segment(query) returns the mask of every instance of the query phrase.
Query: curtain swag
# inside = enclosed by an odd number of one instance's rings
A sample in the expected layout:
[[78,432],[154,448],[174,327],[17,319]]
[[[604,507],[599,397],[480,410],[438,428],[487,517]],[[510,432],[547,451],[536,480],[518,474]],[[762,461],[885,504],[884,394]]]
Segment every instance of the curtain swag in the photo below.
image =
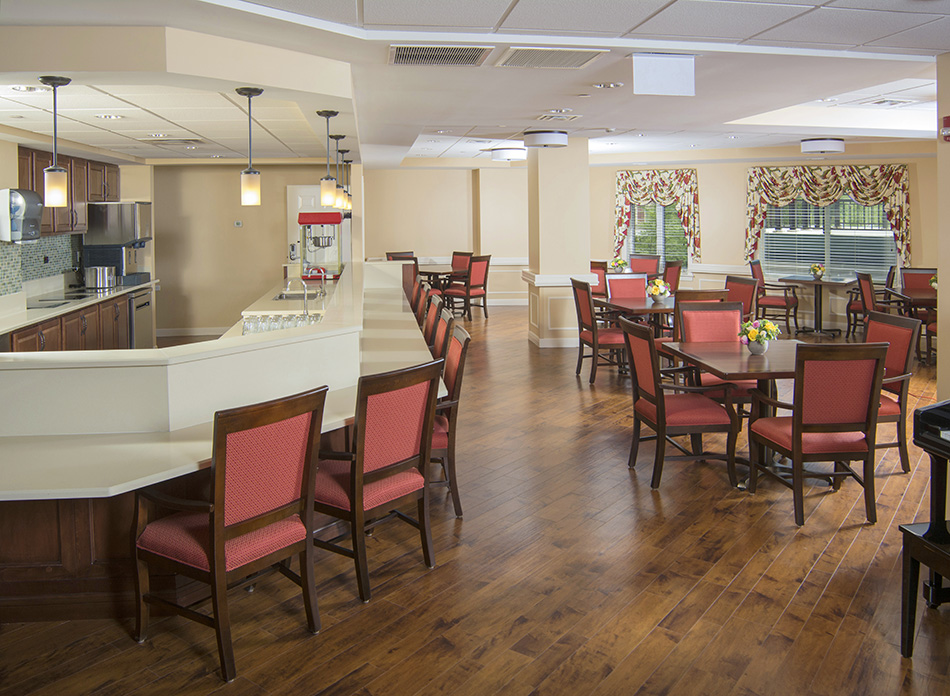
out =
[[893,232],[902,267],[910,264],[909,191],[906,164],[884,165],[799,166],[791,167],[750,168],[747,195],[748,226],[746,232],[744,256],[746,261],[754,258],[759,246],[765,223],[768,205],[785,206],[802,197],[813,205],[825,207],[846,194],[858,203],[868,206],[883,203],[883,209]]
[[620,257],[629,231],[632,205],[645,205],[653,202],[665,205],[674,204],[679,218],[684,228],[689,255],[696,261],[700,261],[700,238],[698,212],[698,183],[695,169],[676,169],[672,170],[652,170],[618,171],[616,182],[616,219],[614,235],[614,258]]

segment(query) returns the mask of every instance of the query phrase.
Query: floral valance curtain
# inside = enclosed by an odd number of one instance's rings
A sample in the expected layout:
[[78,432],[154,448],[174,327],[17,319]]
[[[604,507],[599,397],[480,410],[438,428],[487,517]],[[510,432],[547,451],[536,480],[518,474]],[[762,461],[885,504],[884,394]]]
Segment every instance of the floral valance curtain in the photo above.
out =
[[620,257],[630,227],[631,205],[644,205],[655,202],[664,205],[674,204],[679,218],[684,228],[689,255],[693,260],[700,260],[700,241],[698,211],[698,186],[695,169],[618,171],[616,182],[616,217],[614,241],[615,245],[614,258]]
[[869,206],[883,203],[883,209],[893,232],[902,266],[910,265],[909,192],[906,164],[879,165],[805,166],[764,168],[750,168],[747,194],[748,208],[748,224],[745,243],[745,261],[752,259],[757,251],[765,223],[768,205],[785,206],[802,197],[813,205],[824,207],[836,201],[845,193],[860,204]]

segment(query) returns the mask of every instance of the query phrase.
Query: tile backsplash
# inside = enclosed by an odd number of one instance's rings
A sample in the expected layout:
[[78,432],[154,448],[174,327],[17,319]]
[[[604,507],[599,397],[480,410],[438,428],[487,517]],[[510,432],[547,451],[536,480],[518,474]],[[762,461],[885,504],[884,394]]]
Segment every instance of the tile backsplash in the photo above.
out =
[[81,245],[82,235],[56,235],[42,238],[35,242],[20,244],[0,243],[0,295],[4,295],[19,292],[24,282],[62,274],[74,266],[77,252]]

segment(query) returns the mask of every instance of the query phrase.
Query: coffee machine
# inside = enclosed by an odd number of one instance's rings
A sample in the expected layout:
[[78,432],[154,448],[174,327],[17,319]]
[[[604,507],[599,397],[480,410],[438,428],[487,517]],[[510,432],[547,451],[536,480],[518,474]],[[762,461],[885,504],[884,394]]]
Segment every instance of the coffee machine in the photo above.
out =
[[39,239],[43,206],[42,200],[36,192],[26,189],[1,189],[0,194],[0,241],[13,242],[19,242]]

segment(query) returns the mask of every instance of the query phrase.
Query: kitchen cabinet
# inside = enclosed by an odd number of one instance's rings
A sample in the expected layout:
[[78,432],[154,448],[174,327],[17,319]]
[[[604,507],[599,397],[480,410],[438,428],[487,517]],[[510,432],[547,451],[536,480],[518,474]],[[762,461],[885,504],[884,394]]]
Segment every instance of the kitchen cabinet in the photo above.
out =
[[119,166],[106,164],[105,167],[105,189],[104,200],[108,202],[118,202],[120,199],[120,181]]
[[70,231],[74,233],[81,233],[87,231],[88,173],[88,161],[83,159],[71,158],[69,170],[70,184]]
[[90,202],[101,202],[105,201],[105,191],[106,189],[105,176],[106,163],[90,161],[88,164],[88,183],[87,200]]
[[34,351],[47,351],[60,350],[62,346],[62,337],[61,318],[57,318],[13,332],[11,339],[11,351],[15,352]]
[[[20,187],[34,190],[43,200],[45,194],[44,177],[44,170],[52,165],[52,157],[51,153],[40,151],[31,151],[32,163],[32,176],[30,181],[26,184],[20,183]],[[54,226],[53,209],[44,206],[42,213],[41,224],[40,230],[42,234],[52,234],[54,230]]]
[[99,303],[100,331],[100,344],[102,349],[126,349],[130,348],[129,337],[129,317],[128,298],[125,294],[115,298]]
[[[88,228],[87,203],[118,199],[118,167],[100,162],[93,162],[81,158],[59,155],[57,163],[67,170],[70,190],[68,206],[63,208],[44,208],[41,224],[41,234],[84,233]],[[20,147],[18,153],[18,187],[35,191],[43,198],[44,194],[44,183],[43,170],[52,164],[52,153]]]
[[94,350],[100,348],[100,313],[98,305],[94,305],[73,312],[62,317],[63,350]]

